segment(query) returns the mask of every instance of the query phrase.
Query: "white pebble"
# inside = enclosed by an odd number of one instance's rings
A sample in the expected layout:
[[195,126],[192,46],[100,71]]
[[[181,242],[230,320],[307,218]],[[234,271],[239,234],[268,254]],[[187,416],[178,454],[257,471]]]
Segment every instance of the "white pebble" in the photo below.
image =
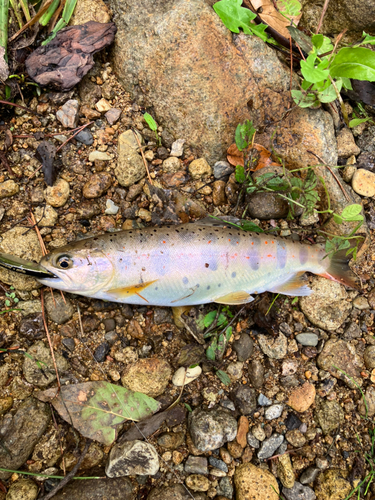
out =
[[194,367],[186,369],[184,367],[180,367],[175,373],[173,376],[172,381],[173,385],[180,387],[184,385],[186,385],[194,380],[199,377],[202,372],[202,368],[198,365]]
[[106,203],[106,207],[105,214],[110,215],[116,215],[119,210],[119,208],[111,199],[107,199]]

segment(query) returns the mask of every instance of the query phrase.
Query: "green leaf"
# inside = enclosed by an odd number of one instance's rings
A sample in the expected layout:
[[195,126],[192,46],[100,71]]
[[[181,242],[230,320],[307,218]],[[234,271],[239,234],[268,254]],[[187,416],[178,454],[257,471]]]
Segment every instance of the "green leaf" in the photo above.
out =
[[184,405],[189,412],[192,412],[193,411],[190,405],[186,403],[184,403]]
[[298,106],[302,108],[306,108],[311,106],[314,105],[317,100],[316,96],[315,95],[310,93],[306,95],[304,92],[297,90],[292,90],[291,92],[293,100]]
[[216,337],[212,339],[211,343],[207,349],[206,350],[206,356],[208,360],[214,361],[216,356],[217,345],[217,341]]
[[[324,54],[328,52],[333,50],[333,46],[330,39],[328,37],[321,35],[313,35],[312,39],[313,43],[317,50],[318,55],[319,54]],[[317,42],[317,44],[314,43],[314,38]],[[319,44],[319,47],[316,45]]]
[[363,32],[362,37],[363,35],[364,39],[361,43],[362,44],[369,44],[374,45],[375,43],[375,36],[372,36],[368,34],[365,32]]
[[[353,204],[346,206],[343,210],[340,216],[347,220],[358,220],[360,219],[353,218],[358,216],[362,211],[362,206],[358,204]],[[361,218],[360,220],[363,220],[363,216],[361,214]]]
[[297,42],[301,49],[308,53],[313,49],[313,44],[312,46],[311,38],[309,37],[301,31],[296,28],[292,26],[288,26],[286,27],[289,32],[292,39],[296,42]]
[[341,77],[340,79],[342,82],[342,87],[345,89],[349,90],[353,90],[350,79],[345,77]]
[[233,331],[233,330],[231,326],[227,328],[225,333],[226,337],[226,338],[227,343],[230,339],[232,335]]
[[251,120],[247,120],[242,124],[238,124],[235,133],[235,141],[237,148],[241,151],[247,147],[251,142],[254,135],[256,131]]
[[146,112],[143,116],[150,129],[153,131],[157,131],[157,125],[155,121],[152,116],[148,113]]
[[297,0],[278,0],[276,3],[278,9],[281,14],[285,16],[290,16],[297,17],[301,12],[302,7],[300,2]]
[[344,219],[339,215],[334,213],[333,216],[334,222],[338,224],[342,224],[344,221]]
[[323,44],[324,40],[324,36],[321,34],[316,34],[311,37],[311,42],[312,40],[313,45],[316,49],[320,49],[320,48]]
[[206,314],[203,321],[204,327],[207,328],[213,323],[217,315],[217,311],[215,309],[214,311],[210,311],[210,312]]
[[248,9],[241,7],[242,0],[221,0],[214,4],[213,8],[219,16],[223,22],[226,27],[231,31],[235,33],[239,33],[239,27],[247,34],[251,34],[250,23],[257,16],[253,12]]
[[235,176],[236,182],[243,184],[246,179],[245,170],[243,166],[239,165],[237,165],[235,169]]
[[332,77],[342,77],[351,78],[359,80],[371,81],[375,81],[375,52],[369,49],[361,47],[355,48],[342,48],[337,54],[333,60],[330,69],[330,73]]
[[217,322],[217,326],[219,327],[224,326],[228,323],[227,319],[225,315],[221,313],[218,318]]
[[298,301],[298,297],[294,297],[291,303],[293,305],[297,303]]
[[[319,101],[323,103],[327,103],[335,101],[337,98],[336,90],[332,84],[328,86],[328,88],[323,91],[318,93],[318,97]],[[342,86],[342,82],[337,81],[336,84],[337,87],[339,92],[340,92]]]
[[369,117],[365,117],[367,118],[359,119],[361,118],[352,119],[349,123],[349,127],[352,128],[356,127],[357,126],[370,120],[372,119]]
[[217,370],[216,373],[216,374],[222,383],[227,386],[231,384],[231,381],[229,375],[225,372],[221,370]]
[[80,432],[84,436],[109,446],[116,440],[118,426],[127,420],[134,420],[138,421],[151,415],[160,409],[161,404],[154,399],[144,394],[132,391],[124,387],[103,381],[94,381],[62,386],[60,390],[54,388],[39,392],[37,396],[41,401],[51,402],[62,418]]
[[250,28],[253,34],[257,36],[262,40],[265,42],[268,41],[266,42],[274,43],[275,42],[273,38],[268,35],[265,31],[266,30],[268,26],[265,24],[261,23],[259,24],[251,24]]
[[246,221],[242,220],[240,224],[243,230],[250,232],[254,232],[263,233],[264,231],[259,226],[254,223],[250,221]]
[[[319,67],[315,67],[316,54],[310,54],[306,60],[307,61],[301,61],[300,66],[301,64],[301,72],[304,78],[309,82],[313,83],[317,83],[323,81],[327,79],[329,74],[328,70],[324,69],[320,69]],[[337,76],[342,76],[341,74]],[[345,76],[347,75],[342,75]]]

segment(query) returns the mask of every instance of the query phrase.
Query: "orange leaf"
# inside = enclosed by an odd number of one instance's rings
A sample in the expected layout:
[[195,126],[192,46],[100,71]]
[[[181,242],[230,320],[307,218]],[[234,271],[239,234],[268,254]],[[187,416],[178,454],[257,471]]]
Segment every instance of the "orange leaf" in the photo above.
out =
[[[273,0],[251,0],[251,3],[254,9],[254,12],[257,12],[262,21],[288,40],[290,39],[290,34],[286,27],[291,25],[289,20],[285,17],[275,8]],[[298,16],[289,16],[293,21],[295,26],[298,25],[300,19],[302,14]]]
[[239,165],[244,166],[244,153],[241,151],[239,151],[235,143],[228,148],[227,153],[227,159],[230,164],[235,166]]
[[[256,171],[266,166],[280,166],[280,164],[273,162],[271,158],[271,152],[269,151],[263,146],[259,144],[255,143],[252,147],[260,153],[260,157],[256,167],[252,170]],[[244,152],[238,150],[236,144],[232,144],[227,151],[227,159],[229,163],[235,166],[239,165],[244,166]]]

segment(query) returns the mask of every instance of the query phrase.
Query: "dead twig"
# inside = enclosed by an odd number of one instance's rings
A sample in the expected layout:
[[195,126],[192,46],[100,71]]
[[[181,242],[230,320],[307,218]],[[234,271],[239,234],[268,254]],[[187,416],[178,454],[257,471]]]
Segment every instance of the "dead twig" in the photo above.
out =
[[88,123],[83,125],[84,126],[79,127],[74,134],[70,136],[67,140],[56,149],[56,154],[61,149],[73,138],[80,132],[85,128],[90,125],[94,123],[93,121],[92,121]]
[[82,463],[82,462],[86,455],[88,451],[92,441],[93,440],[87,439],[83,450],[76,464],[73,468],[65,478],[61,480],[61,482],[46,495],[38,500],[49,500],[54,497],[59,490],[60,490],[73,479]]
[[325,14],[327,10],[330,0],[325,0],[322,11],[321,15],[316,32],[316,34],[318,34],[321,28]]
[[343,193],[348,202],[352,201],[350,199],[350,198],[347,193],[340,181],[329,165],[321,158],[316,154],[310,150],[307,150],[307,152],[311,154],[317,158],[321,163],[325,165],[335,179]]
[[19,178],[22,176],[20,175],[16,175],[13,171],[8,161],[4,152],[0,151],[0,161],[5,167],[10,175],[15,177]]
[[17,104],[4,100],[0,100],[0,104],[3,104],[12,106],[17,107],[26,111],[34,115],[37,115],[37,113],[28,108],[21,105]]
[[149,181],[152,186],[153,184],[152,179],[151,179],[149,171],[147,162],[144,155],[142,147],[137,135],[132,128],[132,131],[137,141],[142,157],[146,170]]

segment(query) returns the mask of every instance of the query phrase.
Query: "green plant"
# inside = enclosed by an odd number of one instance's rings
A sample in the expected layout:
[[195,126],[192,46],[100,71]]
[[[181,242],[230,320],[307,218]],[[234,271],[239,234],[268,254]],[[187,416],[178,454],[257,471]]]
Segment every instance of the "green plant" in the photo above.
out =
[[[301,107],[316,107],[323,103],[329,103],[339,98],[341,107],[347,125],[349,125],[347,114],[340,95],[341,88],[352,90],[350,78],[369,81],[375,81],[375,52],[362,46],[368,44],[375,45],[375,37],[364,33],[362,40],[353,46],[341,48],[336,54],[336,44],[334,47],[329,38],[320,34],[316,34],[311,37],[303,36],[304,50],[308,52],[307,58],[301,61],[300,68],[303,79],[300,86],[300,90],[295,89],[290,92],[296,104]],[[249,10],[242,7],[242,0],[222,0],[216,3],[213,7],[227,28],[238,34],[240,28],[247,34],[255,35],[270,43],[277,44],[265,31],[268,25],[262,24],[256,25],[251,23],[257,16]],[[289,16],[293,16],[299,13],[301,6],[298,0],[280,0],[276,6],[279,13],[291,22]],[[289,30],[291,37],[301,42],[301,35],[291,26]]]
[[[10,307],[12,304],[16,304],[20,301],[19,300],[16,296],[15,292],[6,292],[5,295],[7,298],[5,301],[5,303],[6,307]],[[9,288],[12,290],[14,290],[13,286]]]
[[[369,122],[374,125],[375,123],[371,117],[369,116],[364,108],[361,103],[357,103],[357,110],[353,112],[353,119],[349,121],[349,128],[353,128],[363,123],[368,122]],[[359,117],[358,117],[356,113],[363,116],[363,118]]]
[[153,118],[150,114],[146,112],[143,116],[150,129],[155,132],[156,139],[159,146],[161,145],[161,140],[157,132],[157,124]]
[[[61,19],[57,23],[53,29],[49,37],[44,41],[43,41],[41,45],[45,45],[51,41],[56,36],[57,32],[66,27],[68,24],[76,6],[77,0],[66,0],[62,14]],[[42,22],[45,22],[44,26],[47,24],[58,6],[54,0],[46,12],[42,17]]]

